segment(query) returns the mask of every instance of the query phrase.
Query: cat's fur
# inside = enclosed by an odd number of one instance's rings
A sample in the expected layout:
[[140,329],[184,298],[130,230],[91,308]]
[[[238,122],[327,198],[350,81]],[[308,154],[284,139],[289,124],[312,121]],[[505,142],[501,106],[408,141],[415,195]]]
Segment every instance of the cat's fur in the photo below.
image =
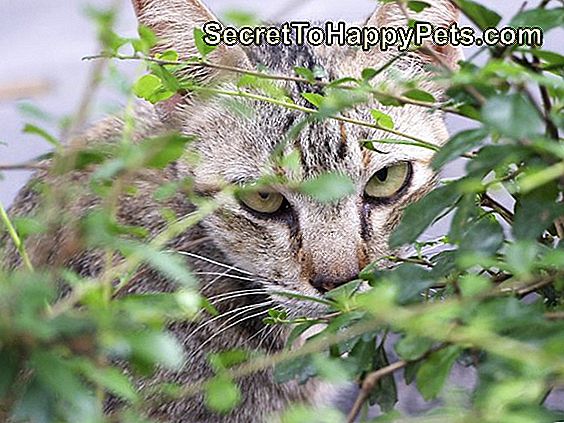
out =
[[[187,258],[187,262],[198,272],[221,273],[230,270],[211,261],[234,266],[245,271],[232,270],[226,276],[203,275],[201,284],[207,297],[256,287],[256,294],[241,296],[215,304],[223,312],[270,300],[269,296],[258,291],[265,288],[288,290],[314,296],[321,295],[312,286],[312,280],[324,280],[335,285],[354,278],[363,266],[389,253],[387,241],[405,206],[426,193],[432,186],[435,177],[428,165],[433,152],[418,147],[382,145],[381,154],[360,148],[358,140],[386,138],[388,134],[328,119],[310,124],[286,146],[286,153],[296,149],[301,153],[300,179],[309,179],[331,170],[348,175],[356,183],[357,192],[336,204],[322,204],[290,190],[281,190],[293,208],[287,220],[262,219],[244,210],[235,199],[224,199],[225,206],[170,244],[170,248],[207,258]],[[193,146],[200,159],[195,166],[181,160],[161,172],[145,172],[133,181],[139,192],[120,198],[119,217],[123,223],[143,226],[155,235],[166,226],[160,212],[162,206],[153,199],[153,191],[163,183],[193,176],[198,192],[213,195],[224,181],[235,183],[249,182],[272,170],[272,155],[291,127],[303,118],[303,114],[264,103],[244,101],[254,112],[252,116],[244,116],[227,107],[224,98],[175,98],[156,106],[140,104],[135,113],[135,140],[176,130],[198,137]],[[317,381],[301,386],[294,382],[278,385],[273,382],[270,370],[239,380],[243,398],[241,405],[227,416],[220,416],[205,409],[202,398],[197,397],[160,405],[151,411],[151,415],[168,422],[258,422],[283,409],[289,402],[318,403],[331,400],[329,388]],[[219,319],[210,323],[176,323],[170,329],[184,344],[190,358],[182,371],[173,374],[162,371],[154,380],[172,380],[187,383],[213,375],[205,360],[208,353],[239,347],[275,351],[284,345],[286,332],[264,330],[259,308],[250,307],[245,315],[230,314],[235,320]],[[363,52],[344,47],[316,48],[306,46],[281,47],[221,48],[213,53],[211,61],[253,69],[260,63],[274,73],[292,75],[295,65],[310,68],[318,65],[326,69],[330,80],[348,76],[358,76],[363,68],[382,66],[395,52]],[[185,58],[194,54],[193,28],[215,18],[198,0],[134,0],[134,7],[141,23],[153,29],[163,41],[158,50],[174,48]],[[36,267],[55,264],[71,266],[83,275],[95,275],[103,268],[101,252],[82,250],[79,233],[67,224],[46,236],[31,238],[26,245]],[[370,107],[378,107],[392,116],[398,130],[441,144],[447,139],[447,133],[440,113],[412,106],[389,109],[373,104],[346,111],[348,117],[371,121]],[[363,203],[363,188],[375,172],[398,161],[410,161],[413,165],[413,179],[408,191],[396,202],[375,207]],[[417,53],[408,55],[379,78],[423,76],[434,58]],[[143,267],[128,286],[127,292],[169,291],[175,288],[161,276]],[[89,131],[81,139],[82,143],[110,142],[119,139],[123,126],[120,118],[109,118]],[[448,0],[427,0],[434,5],[417,18],[446,26],[456,19],[456,12]],[[11,211],[12,215],[32,215],[42,200],[30,184],[20,192]],[[91,195],[70,196],[60,198],[65,215],[82,216],[98,203]],[[388,4],[379,8],[369,21],[369,25],[404,25],[406,20],[396,5]],[[229,85],[233,75],[202,67],[189,76],[209,81],[216,80]],[[182,193],[164,204],[181,217],[195,210]],[[308,105],[298,93],[317,90],[315,86],[293,83],[282,83],[298,104]],[[275,297],[272,305],[281,304],[298,314],[318,312],[297,301]],[[34,177],[54,187],[66,185],[68,181],[42,171]],[[456,50],[448,47],[435,51],[452,66],[459,57]],[[21,260],[10,245],[4,261],[11,267],[19,266]],[[87,183],[89,172],[76,172],[71,176],[74,187]],[[440,86],[430,82],[424,87],[440,96]]]

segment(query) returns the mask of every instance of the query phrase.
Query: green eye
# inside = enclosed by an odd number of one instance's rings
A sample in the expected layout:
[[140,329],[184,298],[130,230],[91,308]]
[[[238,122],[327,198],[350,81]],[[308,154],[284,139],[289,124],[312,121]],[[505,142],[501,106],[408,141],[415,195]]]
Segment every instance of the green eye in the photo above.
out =
[[382,169],[375,174],[368,183],[365,189],[365,193],[370,197],[380,199],[391,198],[403,189],[409,181],[411,174],[411,165],[406,162],[402,162]]
[[249,208],[260,213],[273,214],[279,211],[284,204],[284,198],[281,194],[274,192],[250,192],[246,193],[243,193],[238,196],[239,201]]

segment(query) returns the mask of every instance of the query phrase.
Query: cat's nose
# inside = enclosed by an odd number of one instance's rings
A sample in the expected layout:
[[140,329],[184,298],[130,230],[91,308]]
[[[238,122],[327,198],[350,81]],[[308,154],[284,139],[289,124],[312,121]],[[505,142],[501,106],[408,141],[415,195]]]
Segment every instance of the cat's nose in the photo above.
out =
[[316,275],[310,282],[313,287],[322,294],[323,294],[345,284],[355,279],[356,274],[352,274],[347,276],[341,275],[338,277],[329,277],[325,275]]

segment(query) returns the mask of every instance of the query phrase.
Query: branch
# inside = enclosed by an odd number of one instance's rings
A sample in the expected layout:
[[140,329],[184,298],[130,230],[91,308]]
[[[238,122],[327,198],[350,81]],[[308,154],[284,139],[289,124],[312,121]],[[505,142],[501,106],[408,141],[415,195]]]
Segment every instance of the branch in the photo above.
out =
[[0,172],[3,171],[12,171],[27,170],[31,171],[36,170],[47,170],[50,168],[46,165],[43,165],[37,162],[25,162],[27,163],[23,163],[11,165],[1,165],[0,163]]
[[[126,61],[131,60],[142,61],[156,64],[162,66],[176,66],[208,68],[246,75],[269,80],[284,81],[307,84],[322,87],[329,87],[334,81],[309,80],[304,78],[284,75],[267,73],[231,66],[210,62],[206,60],[191,61],[172,61],[136,55],[125,55],[99,54],[101,55],[87,56],[82,59],[85,60],[113,59]],[[403,105],[411,105],[426,108],[433,110],[438,110],[463,117],[469,118],[455,108],[412,99],[406,97],[375,89],[371,87],[367,90],[370,94],[384,96],[397,101]],[[351,90],[358,89],[358,87],[347,85],[339,85],[338,89]]]
[[402,360],[377,370],[367,375],[363,381],[362,386],[347,418],[347,423],[354,423],[359,415],[364,404],[380,380],[385,377],[396,372],[397,371],[406,367],[410,363]]
[[512,224],[514,220],[514,214],[510,211],[504,206],[496,200],[486,193],[481,196],[481,204],[483,207],[487,207],[491,209],[502,217],[507,223]]

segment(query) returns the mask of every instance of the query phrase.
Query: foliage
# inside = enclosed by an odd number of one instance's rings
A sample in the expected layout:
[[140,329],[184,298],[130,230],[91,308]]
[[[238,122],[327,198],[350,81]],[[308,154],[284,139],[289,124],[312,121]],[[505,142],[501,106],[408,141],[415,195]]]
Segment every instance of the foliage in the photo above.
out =
[[[289,317],[284,311],[270,310],[266,324],[293,326],[291,341],[319,322],[326,326],[301,347],[266,356],[233,350],[210,358],[217,376],[190,386],[138,387],[139,377],[149,377],[159,367],[175,369],[182,364],[185,352],[165,328],[169,322],[193,319],[206,302],[198,296],[196,279],[176,256],[166,251],[166,243],[221,205],[197,196],[188,180],[161,187],[154,195],[164,200],[180,191],[199,206],[194,214],[181,218],[171,216],[163,202],[161,213],[169,224],[158,236],[150,238],[145,228],[121,226],[115,214],[115,198],[131,189],[132,176],[184,159],[183,152],[192,139],[175,135],[133,144],[128,130],[116,147],[66,149],[58,138],[32,123],[24,131],[47,139],[56,149],[52,159],[56,170],[62,175],[96,164],[86,186],[100,201],[77,223],[62,217],[64,223],[80,225],[86,248],[101,249],[106,259],[98,277],[85,277],[63,268],[35,270],[25,248],[28,237],[47,232],[53,218],[48,209],[28,217],[11,219],[3,212],[0,217],[23,259],[21,269],[0,272],[0,420],[39,422],[62,421],[104,422],[103,402],[111,394],[127,404],[120,421],[142,421],[147,398],[153,398],[156,391],[168,397],[205,393],[206,405],[220,413],[229,411],[241,401],[236,379],[271,366],[280,382],[296,379],[302,383],[315,376],[332,381],[358,381],[362,389],[348,420],[353,421],[368,404],[378,404],[385,415],[374,421],[394,421],[401,417],[394,409],[398,396],[394,374],[402,369],[405,382],[416,385],[424,399],[444,398],[446,402],[432,411],[443,422],[519,422],[564,420],[563,415],[542,405],[552,390],[564,385],[564,250],[561,243],[564,236],[564,145],[559,134],[563,127],[563,56],[543,49],[519,47],[483,49],[489,58],[482,67],[468,60],[455,72],[443,72],[439,82],[449,87],[447,99],[437,99],[411,80],[399,95],[371,82],[382,69],[365,69],[362,75],[322,84],[315,79],[324,70],[297,68],[295,74],[308,84],[320,84],[320,94],[303,93],[312,107],[297,106],[276,83],[285,78],[259,70],[238,70],[238,89],[228,90],[178,77],[184,66],[217,66],[208,58],[214,49],[204,44],[201,31],[194,32],[199,55],[183,63],[173,51],[150,56],[156,37],[143,27],[137,39],[125,39],[114,32],[115,11],[90,12],[98,24],[105,57],[144,61],[151,71],[132,86],[133,94],[156,104],[181,92],[258,100],[300,111],[311,119],[335,119],[387,132],[389,139],[365,141],[366,148],[377,149],[380,143],[399,143],[437,150],[431,142],[396,131],[393,119],[381,110],[372,110],[373,121],[350,121],[341,113],[373,96],[387,106],[402,107],[412,104],[461,116],[474,122],[474,128],[454,135],[436,154],[432,165],[438,171],[454,160],[465,160],[465,176],[444,182],[423,199],[409,207],[391,242],[394,247],[412,245],[413,254],[383,258],[364,269],[356,280],[327,294],[328,316],[319,319]],[[176,293],[118,295],[141,265],[163,274],[178,283]],[[338,174],[328,174],[295,187],[316,200],[331,202],[351,193],[350,181]],[[456,362],[476,368],[479,382],[462,400],[442,395]],[[545,1],[538,7],[518,13],[511,22],[515,25],[541,24],[547,31],[561,25],[563,13]],[[315,411],[296,405],[283,418],[283,422],[334,422],[347,420],[337,409]],[[500,16],[474,1],[458,0],[459,8],[482,29],[497,24]],[[446,234],[433,242],[419,242],[423,231],[448,214],[451,218]],[[425,2],[409,1],[409,8],[418,12],[427,6]],[[58,201],[66,196],[37,186]],[[283,165],[293,167],[295,158],[288,157]],[[236,19],[254,20],[242,13]],[[362,281],[371,289],[358,289]],[[114,257],[124,258],[116,267]],[[532,93],[539,90],[541,101]]]

